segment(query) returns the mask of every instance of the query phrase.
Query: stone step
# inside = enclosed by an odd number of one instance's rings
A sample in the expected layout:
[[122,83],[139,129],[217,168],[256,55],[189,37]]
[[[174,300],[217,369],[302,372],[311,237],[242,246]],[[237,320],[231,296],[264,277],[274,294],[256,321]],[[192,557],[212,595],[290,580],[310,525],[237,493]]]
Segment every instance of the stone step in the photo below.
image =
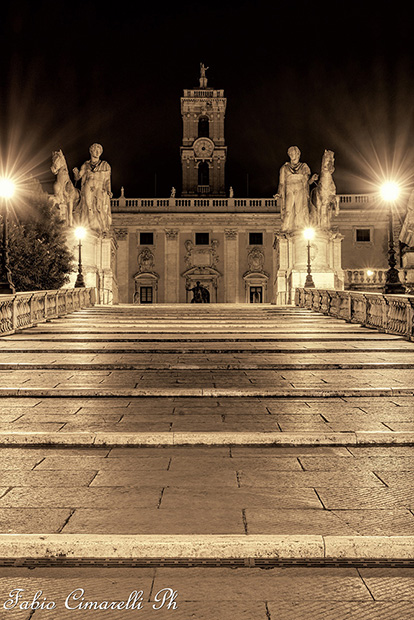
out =
[[390,369],[414,369],[414,362],[344,362],[340,363],[318,362],[287,363],[283,362],[265,363],[260,364],[235,362],[231,363],[215,363],[207,362],[203,364],[199,363],[190,364],[186,363],[155,363],[151,362],[143,363],[118,363],[113,361],[93,363],[80,360],[76,363],[57,362],[53,363],[41,362],[0,362],[0,372],[6,370],[108,370],[112,371],[119,370],[139,370],[144,371],[159,370],[173,371],[200,370],[204,371],[213,370],[273,370],[277,371],[286,370],[345,370],[358,369],[367,370]]
[[288,560],[300,559],[313,560],[349,560],[363,558],[367,560],[404,560],[413,558],[414,536],[345,536],[323,535],[187,535],[173,534],[154,535],[148,534],[143,535],[61,534],[0,534],[0,557],[2,561],[24,558],[28,560],[55,560],[59,558],[68,562],[72,560],[95,560],[97,563],[110,560],[155,560],[159,562],[160,558],[174,560],[191,560],[239,559],[246,560],[250,566],[255,566],[255,560],[271,559]]
[[414,380],[411,342],[292,307],[198,307],[190,306],[96,307],[2,339],[0,361],[0,469],[0,563],[146,561],[151,563],[220,560],[253,565],[255,561],[362,561],[414,560],[414,495],[412,477],[414,470]]
[[263,387],[241,388],[216,388],[212,387],[200,388],[127,388],[79,387],[46,388],[38,387],[0,387],[0,398],[20,397],[29,398],[156,398],[252,398],[301,399],[342,398],[362,397],[376,398],[392,396],[414,396],[414,385],[408,386],[389,387],[385,386],[378,387],[342,388],[333,388],[316,386],[311,388],[301,387],[286,389],[275,389]]
[[349,447],[384,446],[414,446],[414,431],[387,431],[305,432],[253,432],[228,432],[224,431],[216,432],[127,432],[120,430],[115,432],[107,431],[60,431],[62,432],[17,430],[4,432],[0,430],[0,447],[56,447],[97,448],[101,447],[114,448],[155,447],[159,448],[174,447],[234,447],[239,446],[252,448],[267,446],[288,447],[311,446],[330,447],[345,446]]

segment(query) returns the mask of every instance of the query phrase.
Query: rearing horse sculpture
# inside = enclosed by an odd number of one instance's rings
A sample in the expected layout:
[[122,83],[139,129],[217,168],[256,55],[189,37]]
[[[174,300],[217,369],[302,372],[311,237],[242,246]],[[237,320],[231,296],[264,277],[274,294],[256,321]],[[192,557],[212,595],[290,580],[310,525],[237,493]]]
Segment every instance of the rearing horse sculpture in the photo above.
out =
[[332,212],[337,215],[339,211],[339,198],[336,194],[336,187],[332,177],[334,170],[334,152],[329,150],[325,150],[322,158],[321,171],[317,186],[312,190],[310,198],[311,216],[312,224],[316,227],[323,229],[330,229]]
[[54,184],[54,192],[56,203],[65,208],[62,214],[63,218],[70,227],[73,223],[73,216],[76,212],[80,201],[80,192],[74,186],[69,176],[68,167],[64,156],[62,150],[52,151],[52,159],[51,172],[56,175],[56,180]]

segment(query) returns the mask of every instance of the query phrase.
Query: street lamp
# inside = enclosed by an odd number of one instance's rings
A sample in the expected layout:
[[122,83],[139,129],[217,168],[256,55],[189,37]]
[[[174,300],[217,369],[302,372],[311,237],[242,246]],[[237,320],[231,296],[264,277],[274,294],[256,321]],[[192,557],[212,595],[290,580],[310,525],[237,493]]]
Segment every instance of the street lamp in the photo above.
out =
[[311,274],[311,269],[310,246],[310,241],[315,237],[315,232],[313,228],[308,228],[304,230],[303,235],[307,242],[307,274],[304,286],[304,288],[316,288]]
[[396,264],[394,244],[393,222],[392,205],[397,199],[400,192],[398,184],[391,181],[386,181],[381,188],[381,194],[384,201],[389,202],[390,207],[389,208],[388,233],[389,237],[388,260],[389,268],[386,273],[386,278],[384,288],[384,294],[403,294],[406,292],[405,288],[399,279],[399,271],[395,268]]
[[86,235],[86,229],[83,227],[77,227],[75,230],[75,236],[78,240],[78,272],[76,280],[74,287],[76,288],[85,287],[84,279],[82,272],[82,260],[81,255],[82,243],[82,239],[84,239]]
[[0,294],[15,294],[15,288],[12,281],[11,273],[9,267],[8,244],[8,234],[7,230],[8,218],[8,200],[13,196],[15,189],[14,183],[9,178],[0,178],[0,195],[2,224],[2,236],[0,244]]

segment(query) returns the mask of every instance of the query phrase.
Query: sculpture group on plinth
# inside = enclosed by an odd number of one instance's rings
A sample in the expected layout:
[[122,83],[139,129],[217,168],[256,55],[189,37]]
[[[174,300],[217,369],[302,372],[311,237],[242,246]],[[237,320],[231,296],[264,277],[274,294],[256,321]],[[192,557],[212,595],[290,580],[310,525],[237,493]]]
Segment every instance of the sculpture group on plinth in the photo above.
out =
[[[287,151],[290,161],[283,164],[280,170],[278,191],[275,196],[280,206],[282,223],[281,230],[286,233],[311,227],[327,230],[331,229],[331,219],[332,213],[338,214],[338,202],[335,184],[332,177],[334,170],[334,152],[326,149],[322,158],[321,173],[312,175],[309,166],[305,163],[300,161],[301,152],[297,146],[292,146]],[[313,184],[317,185],[311,190]]]
[[[343,288],[343,273],[341,265],[341,247],[342,235],[332,229],[332,214],[338,214],[339,203],[333,178],[334,166],[334,152],[326,149],[323,154],[320,174],[312,174],[308,165],[300,160],[301,152],[297,146],[293,146],[288,149],[289,161],[280,168],[278,192],[275,196],[280,207],[281,219],[281,228],[275,239],[276,261],[278,266],[276,280],[276,303],[292,303],[295,288],[306,285],[305,276],[310,273],[311,262],[316,285],[323,288]],[[305,234],[312,231],[312,243],[309,236],[305,240]]]
[[80,180],[82,184],[79,191],[71,181],[66,160],[61,150],[52,152],[52,163],[51,170],[56,176],[54,187],[55,201],[60,206],[62,215],[69,226],[75,225],[83,225],[94,231],[106,233],[109,229],[111,224],[111,208],[110,201],[112,196],[111,187],[111,166],[105,161],[100,159],[104,148],[99,144],[95,143],[89,149],[91,157],[79,168],[73,168],[75,184]]

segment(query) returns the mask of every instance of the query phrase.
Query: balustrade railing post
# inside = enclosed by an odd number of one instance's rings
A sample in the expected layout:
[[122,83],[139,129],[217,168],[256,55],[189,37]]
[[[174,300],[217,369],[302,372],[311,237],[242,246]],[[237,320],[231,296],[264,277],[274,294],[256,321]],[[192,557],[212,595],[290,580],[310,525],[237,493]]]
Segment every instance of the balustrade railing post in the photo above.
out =
[[387,332],[388,330],[389,314],[390,306],[387,297],[384,295],[382,295],[383,302],[382,309],[382,322],[384,331]]
[[352,321],[352,306],[353,300],[352,293],[349,293],[348,298],[347,308],[347,312],[348,318],[347,316],[347,321],[350,322]]
[[34,321],[34,300],[35,294],[33,293],[30,297],[29,301],[30,319],[30,325],[33,325]]
[[407,311],[406,336],[411,340],[414,340],[414,297],[412,298],[408,298],[406,303]]
[[362,295],[363,301],[362,307],[363,311],[362,318],[363,319],[362,323],[365,327],[367,324],[367,299],[366,295]]
[[12,306],[12,328],[13,330],[17,329],[18,323],[18,306],[16,294],[13,299]]

